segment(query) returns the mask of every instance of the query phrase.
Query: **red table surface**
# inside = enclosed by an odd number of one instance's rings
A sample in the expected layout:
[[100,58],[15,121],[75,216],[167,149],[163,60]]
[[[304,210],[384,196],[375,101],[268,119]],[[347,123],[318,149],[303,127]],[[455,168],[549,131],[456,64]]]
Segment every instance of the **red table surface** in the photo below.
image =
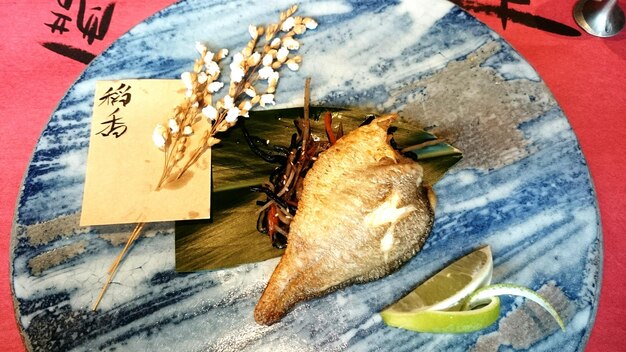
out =
[[[623,318],[626,314],[626,282],[624,278],[626,242],[626,165],[619,160],[626,147],[626,30],[612,38],[596,38],[581,31],[581,36],[567,36],[532,28],[532,22],[518,22],[509,17],[504,30],[501,18],[489,6],[500,6],[507,0],[455,0],[473,8],[471,12],[511,43],[538,72],[553,93],[573,127],[589,166],[599,202],[602,223],[604,254],[603,272],[599,310],[586,351],[612,351],[625,350],[626,328]],[[57,42],[98,54],[122,34],[147,17],[175,1],[171,0],[116,0],[109,27],[101,39],[95,38],[91,45],[79,30],[80,1],[62,0],[10,1],[2,0],[0,4],[0,22],[3,38],[0,42],[0,65],[2,92],[0,99],[0,142],[3,146],[0,155],[0,271],[0,351],[24,351],[16,321],[9,281],[9,246],[16,201],[24,174],[39,136],[60,99],[78,76],[85,68],[85,64],[58,54],[44,47],[42,43]],[[573,0],[527,0],[528,4],[507,4],[512,11],[543,17],[579,30],[572,17]],[[89,12],[101,15],[111,0],[83,0],[88,14],[82,21],[88,21]],[[63,35],[49,26],[62,16],[68,16]],[[626,0],[621,0],[619,5],[626,10]]]

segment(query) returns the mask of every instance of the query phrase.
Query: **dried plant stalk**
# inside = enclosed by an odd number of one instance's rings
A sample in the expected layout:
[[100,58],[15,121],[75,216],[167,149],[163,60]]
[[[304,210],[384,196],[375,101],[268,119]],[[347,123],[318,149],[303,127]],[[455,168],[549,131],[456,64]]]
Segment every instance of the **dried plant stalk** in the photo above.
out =
[[[230,64],[230,74],[227,94],[217,100],[215,96],[225,85],[220,79],[221,73],[220,63],[228,56],[228,49],[221,49],[215,53],[211,52],[205,44],[196,43],[196,49],[200,56],[194,63],[193,71],[182,73],[181,78],[186,88],[185,99],[173,110],[173,115],[166,123],[157,125],[153,131],[152,138],[155,145],[164,152],[164,166],[156,187],[157,191],[168,183],[178,179],[210,148],[220,142],[216,135],[234,126],[239,117],[249,117],[248,112],[256,106],[275,105],[274,95],[280,77],[278,70],[285,66],[294,71],[299,69],[303,58],[293,53],[301,47],[296,37],[318,26],[312,18],[293,17],[298,7],[294,5],[281,13],[279,21],[260,28],[250,24],[248,31],[250,38],[245,48],[234,55]],[[93,307],[96,311],[120,264],[142,231],[144,223],[139,223],[129,237],[125,246],[108,271],[108,277]],[[198,145],[189,145],[191,134],[202,134]]]
[[[312,18],[292,17],[297,10],[296,4],[281,13],[279,22],[262,27],[250,25],[248,31],[250,38],[245,48],[234,55],[230,64],[230,75],[227,94],[216,100],[215,95],[225,85],[219,79],[221,72],[219,64],[228,54],[228,50],[222,48],[214,55],[204,44],[198,43],[196,48],[200,56],[195,63],[193,71],[183,73],[181,77],[187,89],[185,100],[174,111],[174,116],[168,120],[166,125],[158,124],[153,133],[154,144],[164,151],[164,168],[156,189],[179,178],[210,148],[221,141],[215,135],[234,126],[239,117],[248,117],[248,112],[257,105],[264,106],[275,104],[274,95],[280,77],[279,70],[285,66],[294,71],[299,69],[302,58],[294,53],[300,46],[297,36],[317,27],[317,23]],[[194,133],[203,133],[197,146],[188,145],[189,135]]]

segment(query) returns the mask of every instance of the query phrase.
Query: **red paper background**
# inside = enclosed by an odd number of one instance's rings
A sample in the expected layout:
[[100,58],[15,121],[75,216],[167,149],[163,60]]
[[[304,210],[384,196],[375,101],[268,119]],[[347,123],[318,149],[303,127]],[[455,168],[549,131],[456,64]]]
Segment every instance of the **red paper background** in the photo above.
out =
[[[626,304],[626,285],[625,274],[626,230],[626,165],[619,160],[626,147],[626,30],[612,38],[605,39],[593,37],[585,33],[577,38],[548,33],[509,20],[505,31],[499,18],[483,13],[476,13],[477,17],[504,37],[531,63],[552,91],[573,127],[589,166],[597,193],[601,213],[604,243],[604,266],[599,311],[586,351],[611,351],[626,350],[623,343],[626,338]],[[98,54],[122,34],[147,17],[175,1],[171,0],[117,0],[111,24],[104,38],[89,45],[76,28],[76,15],[79,1],[74,1],[68,12],[59,6],[69,0],[2,1],[0,5],[0,21],[3,37],[0,41],[0,72],[2,92],[0,99],[0,177],[2,181],[0,192],[0,351],[24,351],[15,317],[9,283],[9,244],[15,204],[24,173],[39,135],[60,99],[86,66],[42,47],[41,42],[58,41]],[[531,0],[529,5],[509,4],[510,8],[544,17],[578,29],[571,15],[574,1],[557,0]],[[66,25],[70,31],[63,34],[54,33],[43,23],[52,23],[56,17],[51,11],[68,14],[73,20]],[[87,0],[88,7],[105,6],[111,1]],[[500,5],[497,0],[475,0],[474,3]],[[621,0],[619,5],[626,10],[626,0]]]

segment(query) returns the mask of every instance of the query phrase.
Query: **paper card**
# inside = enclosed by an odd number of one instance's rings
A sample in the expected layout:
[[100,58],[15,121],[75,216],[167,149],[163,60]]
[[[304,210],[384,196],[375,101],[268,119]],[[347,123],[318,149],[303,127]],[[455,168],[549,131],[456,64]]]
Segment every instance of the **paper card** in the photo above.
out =
[[[157,123],[166,123],[173,110],[183,100],[185,90],[181,80],[123,80],[119,81],[98,81],[96,86],[81,217],[80,226],[210,218],[211,175],[210,149],[186,173],[182,178],[154,191],[163,170],[165,154],[152,143],[152,133]],[[200,135],[192,135],[188,145],[196,145]]]

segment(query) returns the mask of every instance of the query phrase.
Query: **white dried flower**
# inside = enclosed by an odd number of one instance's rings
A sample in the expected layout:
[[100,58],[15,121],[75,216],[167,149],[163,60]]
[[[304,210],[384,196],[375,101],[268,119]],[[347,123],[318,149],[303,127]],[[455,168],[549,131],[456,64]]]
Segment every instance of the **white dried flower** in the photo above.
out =
[[204,65],[208,67],[211,63],[213,60],[213,56],[215,56],[216,55],[209,51],[207,51],[205,55],[204,53],[204,59],[203,57],[204,63]]
[[299,69],[300,65],[296,62],[292,60],[288,60],[290,61],[287,61],[287,65],[289,69],[293,71],[297,71]]
[[168,125],[170,129],[171,133],[175,134],[179,132],[179,128],[178,123],[175,119],[171,118],[168,121]]
[[211,61],[206,64],[205,63],[207,73],[212,76],[215,76],[220,73],[220,68],[218,64],[214,61]]
[[232,65],[232,64],[239,65],[243,62],[244,57],[242,53],[239,52],[233,56],[232,62],[231,67]]
[[232,123],[236,122],[240,114],[240,109],[236,107],[232,106],[234,107],[229,108],[227,114],[225,118],[225,121],[228,123]]
[[214,93],[220,90],[224,85],[224,83],[219,81],[214,81],[207,85],[207,91],[211,93]]
[[281,27],[281,30],[285,32],[287,32],[292,29],[295,23],[295,21],[293,17],[288,17],[283,23]]
[[298,50],[300,45],[298,41],[290,37],[288,37],[283,40],[283,47],[285,47],[290,50]]
[[284,46],[280,48],[277,53],[276,56],[277,61],[282,63],[283,62],[286,60],[289,53],[289,50],[285,47]]
[[273,60],[273,56],[269,54],[265,54],[262,61],[263,66],[270,66],[272,64]]
[[227,110],[230,110],[233,106],[234,108],[234,100],[232,96],[228,95],[225,95],[223,99],[223,108]]
[[187,98],[191,98],[193,95],[193,91],[191,89],[187,89],[185,95]]
[[253,106],[250,100],[245,100],[240,103],[238,109],[239,107],[239,116],[246,117],[246,118],[249,117],[249,111],[252,107]]
[[274,62],[271,67],[276,70],[280,69],[284,62],[284,59],[283,62],[277,61]]
[[305,25],[307,29],[313,29],[317,28],[318,24],[316,21],[311,18],[304,18],[303,20],[303,24]]
[[217,109],[211,105],[209,105],[202,109],[203,116],[204,114],[209,120],[213,121],[217,119],[218,113]]
[[248,100],[243,101],[245,102],[240,103],[240,105],[239,107],[241,111],[245,111],[245,112],[249,111],[252,107],[252,105],[250,101]]
[[229,51],[228,49],[224,48],[220,50],[219,50],[215,57],[215,61],[218,61],[222,59],[228,55]]
[[248,28],[249,33],[252,39],[256,39],[258,36],[258,32],[257,27],[251,24]]
[[254,98],[256,96],[256,92],[254,88],[252,87],[248,87],[250,88],[245,89],[245,94],[252,98]]
[[184,72],[181,74],[181,78],[185,86],[188,90],[191,90],[193,87],[193,85],[190,72]]
[[281,43],[281,39],[279,38],[274,38],[271,42],[270,44],[270,48],[274,49],[278,49]]
[[270,76],[268,79],[268,85],[270,86],[274,86],[274,88],[277,84],[279,79],[279,72],[275,71],[270,75]]
[[307,28],[306,27],[306,26],[302,24],[299,24],[293,27],[295,28],[293,29],[294,33],[298,34],[299,35],[305,33]]
[[270,105],[275,105],[274,96],[274,94],[262,94],[261,97],[259,104],[264,107],[267,105],[272,104]]
[[161,124],[157,124],[154,129],[153,131],[152,138],[153,142],[159,149],[163,149],[165,146],[167,139],[167,132],[166,128],[162,125]]
[[233,82],[237,83],[241,82],[245,74],[244,70],[240,67],[233,67],[235,68],[231,68],[230,79]]
[[203,83],[207,82],[208,78],[207,74],[204,72],[200,72],[197,77],[197,80],[199,84],[205,84]]
[[242,55],[246,58],[253,54],[252,53],[253,48],[249,47],[251,46],[247,46],[241,51]]
[[207,51],[203,58],[205,65],[208,65],[213,59],[215,54],[210,51]]
[[200,42],[196,42],[195,47],[196,49],[200,55],[205,55],[206,52],[207,54],[208,48],[205,44]]
[[261,68],[258,72],[260,78],[262,79],[266,79],[270,78],[274,71],[271,66],[263,66],[265,67]]
[[261,60],[261,56],[260,53],[256,52],[255,52],[248,58],[247,62],[248,66],[253,66],[257,65],[260,61]]
[[187,136],[191,136],[189,135],[193,134],[193,130],[191,126],[188,125],[184,127],[183,131],[183,135]]

